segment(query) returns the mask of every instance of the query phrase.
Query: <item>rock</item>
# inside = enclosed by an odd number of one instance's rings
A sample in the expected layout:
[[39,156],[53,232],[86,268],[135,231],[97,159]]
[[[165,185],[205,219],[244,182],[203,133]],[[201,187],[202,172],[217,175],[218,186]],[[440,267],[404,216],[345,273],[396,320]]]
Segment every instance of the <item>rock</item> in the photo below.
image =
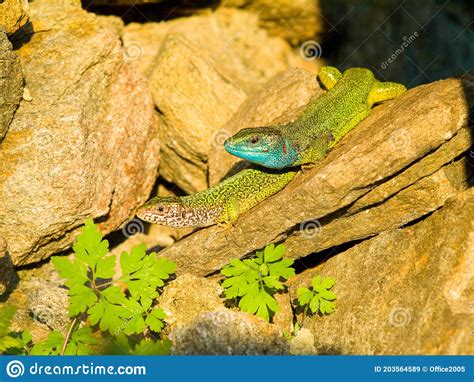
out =
[[[474,191],[472,188],[449,199],[443,207],[425,219],[408,227],[385,232],[327,260],[324,265],[324,275],[329,275],[337,281],[333,289],[338,296],[334,313],[328,316],[306,317],[304,326],[315,335],[318,353],[367,354],[403,354],[407,355],[472,354],[474,347],[472,339],[472,322],[474,315],[474,218]],[[296,293],[296,288],[309,285],[311,278],[316,274],[322,274],[320,267],[306,271],[290,280],[291,291]]]
[[261,319],[244,313],[226,309],[209,313],[202,313],[189,324],[172,332],[170,336],[173,342],[172,353],[176,355],[273,355],[288,353],[288,343],[274,327]]
[[146,82],[130,65],[124,64],[119,37],[107,26],[103,26],[95,16],[82,10],[80,5],[41,0],[31,4],[31,20],[34,33],[22,43],[18,51],[32,102],[21,102],[0,149],[0,232],[8,242],[14,265],[21,265],[36,262],[70,246],[87,217],[98,218],[102,232],[107,233],[119,227],[148,197],[156,177],[159,149],[157,120],[154,114],[152,100]]
[[318,1],[306,0],[300,0],[296,1],[286,0],[281,1],[257,0],[248,1],[244,0],[225,0],[221,2],[220,6],[242,8],[254,12],[259,18],[259,25],[268,31],[270,35],[282,37],[288,40],[294,46],[308,40],[313,40],[321,35],[324,27],[324,23]]
[[[23,78],[20,61],[17,56],[12,50],[12,46],[4,33],[0,29],[0,114],[0,142],[9,128],[8,127],[19,104],[23,90]],[[7,3],[0,3],[0,9],[4,5]]]
[[166,316],[165,321],[167,325],[165,329],[172,331],[180,327],[186,326],[200,314],[206,312],[212,312],[224,308],[223,300],[220,296],[224,291],[217,281],[195,276],[188,274],[183,274],[172,281],[164,288],[163,293],[159,296],[158,306],[165,310]]
[[[298,258],[303,253],[317,252],[341,244],[366,238],[383,231],[399,227],[428,214],[442,206],[449,197],[456,195],[459,191],[469,188],[468,175],[473,176],[473,172],[465,159],[460,159],[450,164],[439,163],[440,168],[435,172],[425,176],[404,188],[402,183],[397,184],[397,192],[392,196],[378,198],[379,202],[352,212],[352,207],[365,204],[366,199],[374,196],[368,194],[357,201],[347,212],[340,215],[316,220],[311,220],[301,224],[301,230],[290,237],[286,241],[288,256]],[[422,159],[415,167],[429,171],[429,167],[418,167],[425,164]],[[377,191],[381,186],[370,191],[379,194],[383,193]],[[404,174],[400,174],[399,178],[403,179]],[[434,153],[426,158],[438,155]],[[466,167],[470,172],[466,174]],[[423,176],[417,173],[418,177]],[[455,151],[450,154],[455,155]]]
[[163,143],[160,167],[160,175],[168,181],[176,184],[183,190],[191,193],[207,188],[207,156],[213,144],[213,133],[228,120],[241,104],[245,98],[245,94],[235,86],[230,83],[202,58],[198,48],[183,38],[170,36],[165,42],[150,75],[150,87],[154,101],[160,112],[159,116],[163,127],[160,131],[160,139]]
[[[314,74],[301,69],[292,68],[274,77],[259,91],[244,102],[228,123],[215,133],[216,140],[222,142],[244,127],[255,127],[282,124],[290,122],[298,117],[310,100],[321,95],[323,91],[319,86]],[[216,184],[225,177],[241,170],[248,163],[228,153],[220,143],[209,153],[209,180],[211,185]]]
[[0,30],[3,30],[6,34],[11,35],[19,30],[23,26],[27,23],[29,14],[29,9],[28,0],[3,0],[0,4]]
[[280,37],[269,37],[265,30],[260,28],[257,15],[247,11],[225,8],[220,8],[216,11],[204,14],[157,23],[132,23],[126,26],[123,33],[124,49],[129,51],[129,59],[136,61],[143,72],[149,74],[153,69],[155,60],[166,38],[171,35],[183,37],[199,48],[202,57],[206,63],[217,71],[230,82],[240,89],[249,94],[259,89],[272,77],[291,66],[299,66],[316,70],[319,62],[315,60],[311,61],[306,61],[298,55],[294,54],[287,42]]
[[35,320],[45,324],[52,330],[58,330],[65,333],[70,322],[68,311],[69,302],[68,293],[66,289],[59,287],[54,287],[46,289],[39,289],[34,293],[29,296],[29,309]]
[[4,295],[10,288],[16,279],[16,276],[12,261],[8,252],[7,244],[4,238],[0,235],[0,296]]
[[[448,79],[412,89],[397,99],[376,107],[370,116],[349,133],[329,155],[310,170],[298,175],[283,191],[273,196],[241,216],[233,230],[227,235],[214,227],[200,230],[160,252],[159,256],[166,256],[178,264],[178,272],[188,272],[200,275],[210,274],[228,263],[230,259],[244,256],[270,243],[298,235],[298,231],[306,231],[318,221],[327,224],[345,213],[354,202],[391,179],[400,177],[399,188],[395,187],[396,180],[383,187],[394,195],[407,186],[435,172],[445,164],[458,157],[467,143],[467,139],[456,137],[465,134],[468,123],[468,106],[473,98],[471,82],[467,79]],[[458,187],[461,191],[469,175],[452,167],[443,175],[443,171],[424,181],[433,190],[442,190],[441,198],[425,203],[412,214],[401,213],[400,202],[409,202],[411,196],[402,194],[394,208],[399,210],[398,220],[394,221],[386,216],[393,210],[385,209],[387,227],[383,226],[383,218],[377,221],[382,224],[374,230],[370,225],[362,236],[358,231],[358,237],[373,235],[388,228],[405,225],[438,208],[445,198],[453,194]],[[425,174],[416,164],[424,157],[432,163]],[[292,257],[300,257],[311,253],[314,249],[302,247]],[[342,243],[348,239],[343,231],[349,228],[345,225],[337,231]],[[290,102],[294,96],[283,91],[280,95]],[[446,144],[453,148],[451,155],[441,147]],[[259,109],[248,112],[264,114],[265,110]],[[377,202],[383,205],[384,199],[377,198]],[[368,213],[361,208],[360,214]],[[405,172],[414,169],[411,174]]]
[[296,334],[290,341],[290,353],[293,355],[310,355],[317,354],[316,349],[314,343],[315,342],[314,337],[311,331],[305,328],[301,328]]
[[34,342],[39,342],[45,340],[52,329],[60,330],[64,333],[69,320],[68,315],[67,291],[63,286],[64,279],[62,280],[51,262],[46,262],[36,267],[27,267],[18,271],[19,281],[15,288],[8,297],[7,303],[16,306],[17,310],[12,323],[12,329],[16,331],[28,330],[31,334]]

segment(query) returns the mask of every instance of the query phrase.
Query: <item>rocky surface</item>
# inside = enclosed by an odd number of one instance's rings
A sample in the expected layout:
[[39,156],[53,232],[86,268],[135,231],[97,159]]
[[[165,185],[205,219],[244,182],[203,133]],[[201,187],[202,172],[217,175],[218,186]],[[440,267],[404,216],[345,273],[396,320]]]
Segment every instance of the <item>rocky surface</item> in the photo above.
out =
[[29,9],[28,0],[5,0],[0,3],[0,30],[2,30],[9,35],[11,35],[19,30],[23,26],[27,23],[29,14]]
[[266,30],[272,35],[283,37],[289,41],[294,46],[298,45],[305,41],[313,40],[322,34],[324,23],[318,1],[306,0],[282,0],[278,1],[260,0],[254,0],[250,1],[244,0],[225,0],[220,3],[220,6],[242,8],[250,11],[257,15],[259,19],[259,25]]
[[44,341],[52,329],[59,330],[65,333],[66,328],[70,320],[68,316],[67,291],[63,285],[63,281],[59,276],[51,262],[47,262],[34,268],[26,268],[18,271],[18,283],[14,289],[8,297],[7,303],[16,306],[17,310],[13,319],[12,330],[17,331],[28,330],[33,337],[34,342]]
[[13,284],[16,278],[15,271],[10,256],[8,252],[7,244],[4,238],[0,235],[0,296],[4,295],[9,289]]
[[472,327],[474,315],[474,209],[474,190],[470,189],[448,199],[443,207],[425,219],[409,227],[385,232],[327,260],[323,266],[307,270],[290,281],[292,293],[296,293],[296,287],[307,285],[315,274],[329,275],[337,280],[333,289],[338,296],[335,314],[323,317],[317,316],[305,319],[304,326],[316,335],[315,343],[319,353],[344,354],[472,354],[474,350]]
[[173,342],[172,354],[180,355],[262,355],[266,354],[270,355],[287,354],[289,349],[289,345],[286,339],[270,324],[257,317],[244,313],[226,309],[215,312],[202,313],[187,325],[172,332],[170,336]]
[[159,306],[165,311],[166,315],[165,321],[167,325],[167,330],[172,331],[180,327],[185,326],[195,319],[200,314],[206,312],[211,312],[224,309],[223,298],[219,297],[223,294],[223,289],[217,281],[191,275],[192,274],[184,274],[171,281],[165,288],[159,298]]
[[129,57],[135,59],[144,73],[150,74],[164,42],[168,36],[181,36],[200,48],[200,54],[209,66],[214,68],[236,86],[248,94],[257,90],[275,75],[292,65],[311,65],[316,70],[316,60],[307,64],[299,55],[295,55],[288,44],[280,37],[270,37],[258,24],[258,18],[254,13],[233,9],[227,9],[223,8],[211,13],[184,18],[180,18],[163,23],[147,23],[143,24],[133,23],[126,26],[122,36],[125,50],[129,52]]
[[[467,102],[472,103],[473,97],[470,79],[448,79],[412,89],[397,99],[379,106],[322,161],[308,171],[299,175],[286,189],[262,203],[241,217],[230,235],[219,232],[216,227],[204,229],[176,243],[159,254],[167,256],[178,263],[178,272],[189,272],[202,275],[211,273],[223,266],[232,258],[241,257],[271,242],[287,239],[290,254],[294,257],[302,257],[328,245],[319,243],[318,235],[329,223],[338,224],[338,217],[349,211],[348,216],[363,223],[354,228],[342,223],[335,236],[328,237],[332,245],[341,244],[349,240],[371,236],[387,229],[403,226],[439,208],[448,197],[465,188],[470,174],[462,170],[464,166],[458,157],[469,147],[468,116]],[[283,81],[281,90],[276,86],[275,90],[290,103],[293,96],[285,91],[287,82]],[[265,114],[265,109],[249,107],[246,114]],[[299,242],[299,235],[303,241],[302,245],[297,244],[293,252],[292,245]],[[453,165],[441,168],[454,159]],[[372,219],[363,220],[372,212]],[[375,207],[371,212],[366,206]],[[312,238],[309,246],[307,237]]]
[[20,62],[17,56],[12,50],[12,46],[7,37],[1,30],[0,33],[0,142],[9,128],[8,127],[19,104],[23,90],[23,76]]
[[124,63],[119,37],[109,24],[102,24],[97,17],[82,10],[79,4],[40,0],[31,4],[31,20],[34,34],[17,35],[15,40],[31,100],[21,102],[2,144],[0,152],[0,233],[6,238],[13,261],[16,265],[36,262],[69,247],[86,217],[100,218],[100,227],[106,233],[118,228],[148,197],[156,177],[159,150],[158,123],[153,111],[153,104],[146,82],[130,65]]

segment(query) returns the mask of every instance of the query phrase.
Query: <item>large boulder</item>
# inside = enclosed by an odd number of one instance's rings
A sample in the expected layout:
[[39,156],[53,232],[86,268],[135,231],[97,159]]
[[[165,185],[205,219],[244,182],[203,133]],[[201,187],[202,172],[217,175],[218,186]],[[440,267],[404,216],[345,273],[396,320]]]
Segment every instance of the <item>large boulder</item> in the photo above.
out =
[[160,137],[163,144],[160,168],[160,175],[167,180],[176,184],[185,191],[192,193],[207,188],[207,156],[212,147],[217,145],[218,140],[214,139],[214,134],[235,112],[246,97],[245,93],[233,84],[229,82],[207,62],[200,53],[200,49],[181,36],[169,36],[165,42],[158,56],[149,79],[150,87],[154,101],[159,110],[159,117],[161,121]]
[[81,9],[80,4],[39,0],[31,4],[31,20],[34,34],[24,35],[18,51],[31,100],[20,103],[0,150],[0,233],[7,239],[13,262],[18,265],[36,262],[70,246],[86,218],[91,217],[98,219],[102,231],[106,233],[115,229],[132,214],[134,209],[148,198],[155,179],[160,145],[157,137],[158,123],[153,110],[153,103],[145,80],[129,65],[124,63],[119,35],[95,16]]
[[310,330],[315,337],[316,348],[319,353],[366,354],[473,354],[474,342],[472,338],[472,324],[474,316],[474,189],[470,189],[448,199],[443,207],[425,219],[411,226],[382,233],[374,238],[363,242],[327,260],[323,266],[308,270],[290,280],[290,293],[295,294],[298,287],[310,285],[312,277],[316,274],[330,275],[337,281],[333,289],[338,296],[334,313],[328,316],[305,317],[304,327]]
[[0,31],[0,142],[9,128],[8,127],[19,104],[22,95],[23,87],[23,76],[20,62],[17,55],[12,50],[12,46],[4,32]]
[[245,313],[232,311],[227,308],[212,312],[202,313],[188,324],[173,331],[170,336],[173,342],[172,353],[176,355],[280,355],[289,353],[289,343],[275,327],[258,317]]
[[[469,106],[474,100],[469,78],[459,79],[452,78],[411,89],[400,97],[375,108],[370,116],[361,123],[339,143],[325,159],[299,175],[282,191],[242,215],[230,234],[220,232],[216,226],[200,230],[160,252],[178,263],[178,272],[191,272],[202,275],[209,274],[221,268],[231,259],[247,255],[271,242],[286,240],[289,255],[296,258],[352,240],[367,238],[385,230],[406,225],[440,208],[446,199],[468,187],[472,168],[463,157],[470,147]],[[281,88],[272,88],[290,103],[292,98],[300,96],[286,92],[286,80]],[[247,113],[264,115],[267,110],[256,107],[261,104],[255,99],[256,108],[246,105]],[[274,118],[273,114],[268,117],[268,123]],[[326,226],[329,234],[318,234],[325,232]]]

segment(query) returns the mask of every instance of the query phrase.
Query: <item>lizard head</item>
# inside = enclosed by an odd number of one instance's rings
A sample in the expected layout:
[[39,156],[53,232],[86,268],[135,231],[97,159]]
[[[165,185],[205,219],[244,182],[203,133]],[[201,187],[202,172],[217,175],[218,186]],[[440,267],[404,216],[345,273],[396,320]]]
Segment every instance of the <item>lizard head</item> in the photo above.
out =
[[229,153],[241,158],[265,167],[279,169],[291,166],[297,158],[297,151],[287,140],[278,129],[269,127],[259,127],[255,128],[244,128],[224,142],[224,147]]
[[141,219],[147,222],[166,225],[176,227],[183,227],[187,226],[188,208],[183,205],[179,197],[155,197],[151,199],[144,205],[138,209],[136,215]]

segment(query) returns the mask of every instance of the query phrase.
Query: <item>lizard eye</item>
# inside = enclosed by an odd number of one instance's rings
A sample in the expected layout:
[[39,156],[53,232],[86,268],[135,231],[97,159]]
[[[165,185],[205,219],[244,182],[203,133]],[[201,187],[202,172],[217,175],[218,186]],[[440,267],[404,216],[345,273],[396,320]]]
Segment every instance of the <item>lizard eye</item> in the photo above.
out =
[[158,212],[164,212],[164,206],[159,206],[158,208]]
[[254,144],[258,142],[259,140],[259,138],[255,136],[251,138],[251,143]]

